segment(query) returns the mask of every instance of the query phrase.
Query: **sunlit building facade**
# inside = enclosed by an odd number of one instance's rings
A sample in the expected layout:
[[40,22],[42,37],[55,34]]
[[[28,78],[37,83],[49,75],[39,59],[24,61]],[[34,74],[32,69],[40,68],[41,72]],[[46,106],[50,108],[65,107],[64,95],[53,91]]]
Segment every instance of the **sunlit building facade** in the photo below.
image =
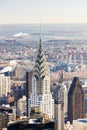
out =
[[17,104],[18,110],[19,110],[21,115],[24,115],[22,114],[26,113],[26,96],[24,96],[18,100]]
[[10,92],[10,77],[8,76],[2,76],[1,74],[0,79],[0,97],[7,96],[7,93]]

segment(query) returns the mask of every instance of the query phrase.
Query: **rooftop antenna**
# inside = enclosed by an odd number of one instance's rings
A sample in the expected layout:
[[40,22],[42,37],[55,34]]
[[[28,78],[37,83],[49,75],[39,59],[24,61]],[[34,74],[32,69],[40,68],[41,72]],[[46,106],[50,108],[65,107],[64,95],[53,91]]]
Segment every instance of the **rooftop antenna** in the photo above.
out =
[[40,42],[41,40],[41,21],[40,23]]
[[39,36],[40,34],[40,39],[39,44],[40,48],[42,48],[41,45],[42,47],[41,36],[41,21],[40,23],[40,32]]

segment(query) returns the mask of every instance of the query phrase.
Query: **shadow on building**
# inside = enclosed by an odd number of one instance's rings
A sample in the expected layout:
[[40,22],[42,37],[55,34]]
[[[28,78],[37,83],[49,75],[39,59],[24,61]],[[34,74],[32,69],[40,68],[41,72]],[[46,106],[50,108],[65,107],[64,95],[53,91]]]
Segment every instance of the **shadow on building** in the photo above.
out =
[[81,82],[80,81],[78,77],[74,77],[74,78],[71,85],[70,89],[68,93],[68,119],[72,124],[73,122],[73,120],[81,119],[84,118],[84,95]]

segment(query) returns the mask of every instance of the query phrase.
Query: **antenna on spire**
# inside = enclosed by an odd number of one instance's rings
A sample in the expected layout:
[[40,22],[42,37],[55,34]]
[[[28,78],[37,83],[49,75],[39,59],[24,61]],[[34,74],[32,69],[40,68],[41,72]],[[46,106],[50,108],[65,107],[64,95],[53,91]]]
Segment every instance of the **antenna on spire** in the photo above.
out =
[[41,39],[41,20],[40,22],[40,41]]
[[41,45],[41,20],[40,22],[40,47]]

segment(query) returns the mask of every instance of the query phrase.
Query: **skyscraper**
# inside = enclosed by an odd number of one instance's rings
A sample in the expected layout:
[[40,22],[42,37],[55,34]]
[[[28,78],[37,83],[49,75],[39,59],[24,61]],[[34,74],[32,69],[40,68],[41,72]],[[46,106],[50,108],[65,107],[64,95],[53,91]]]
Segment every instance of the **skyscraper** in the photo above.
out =
[[64,116],[66,119],[67,115],[67,108],[68,100],[67,102],[68,98],[68,91],[67,86],[63,80],[63,71],[61,71],[60,76],[58,83],[58,89],[59,87],[58,92],[58,100],[59,100],[63,101],[64,105]]
[[0,75],[0,97],[7,96],[7,93],[10,92],[10,77],[6,76],[4,76]]
[[42,43],[40,38],[40,40],[38,54],[36,59],[35,64],[33,71],[32,80],[32,91],[30,99],[31,97],[31,107],[33,107],[38,106],[41,112],[49,115],[50,118],[54,117],[54,98],[53,100],[52,95],[50,91],[50,70],[48,66],[47,65],[46,60],[42,46]]
[[80,119],[84,118],[84,95],[81,82],[79,81],[78,77],[74,77],[73,81],[69,90],[68,95],[68,120],[72,122],[73,120]]
[[55,126],[55,130],[64,130],[64,104],[62,100],[56,100],[55,103],[55,119],[56,117]]

